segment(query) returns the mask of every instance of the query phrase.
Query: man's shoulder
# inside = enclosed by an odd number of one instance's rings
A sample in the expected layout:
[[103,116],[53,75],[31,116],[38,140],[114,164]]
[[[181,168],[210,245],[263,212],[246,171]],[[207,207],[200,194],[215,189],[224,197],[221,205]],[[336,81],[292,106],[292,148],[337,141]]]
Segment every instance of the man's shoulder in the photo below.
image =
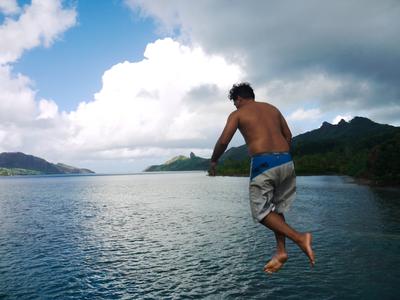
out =
[[268,102],[264,101],[256,100],[258,101],[255,101],[256,104],[260,106],[261,106],[275,110],[277,110],[277,108],[275,106]]
[[267,112],[276,116],[282,115],[281,114],[281,113],[279,109],[275,106],[269,103],[265,102],[257,102],[260,103],[265,110]]
[[259,101],[255,101],[255,104],[253,108],[255,110],[267,113],[271,113],[276,114],[274,113],[279,113],[279,112],[278,108],[271,104],[267,102]]
[[229,117],[238,115],[238,114],[240,111],[240,109],[232,111],[229,115]]
[[231,120],[239,118],[240,114],[240,110],[236,110],[234,111],[233,111],[229,114],[228,119],[229,120]]

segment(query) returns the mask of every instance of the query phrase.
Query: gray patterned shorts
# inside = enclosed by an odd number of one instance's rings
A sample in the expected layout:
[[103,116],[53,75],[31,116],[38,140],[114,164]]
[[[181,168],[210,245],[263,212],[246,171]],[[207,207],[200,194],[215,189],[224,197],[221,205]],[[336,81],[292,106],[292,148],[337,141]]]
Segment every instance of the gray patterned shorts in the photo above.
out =
[[288,209],[295,198],[296,194],[296,178],[294,166],[291,155],[286,152],[282,153],[269,153],[256,155],[252,157],[249,190],[251,213],[255,223],[260,222],[272,211],[279,213],[283,213]]

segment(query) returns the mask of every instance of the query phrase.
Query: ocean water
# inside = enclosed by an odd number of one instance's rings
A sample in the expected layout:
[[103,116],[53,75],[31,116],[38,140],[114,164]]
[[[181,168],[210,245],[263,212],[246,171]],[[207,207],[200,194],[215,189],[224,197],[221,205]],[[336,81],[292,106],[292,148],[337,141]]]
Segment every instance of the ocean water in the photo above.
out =
[[316,256],[316,267],[310,270],[307,258],[292,241],[286,241],[290,259],[278,273],[268,276],[262,271],[265,263],[274,252],[275,242],[273,234],[262,225],[254,224],[251,218],[247,191],[248,179],[235,177],[209,177],[202,172],[100,176],[55,176],[0,178],[0,299],[400,299],[400,191],[395,189],[380,189],[354,184],[349,178],[333,176],[298,177],[298,195],[286,217],[288,223],[300,231],[312,231],[314,240],[313,246]]

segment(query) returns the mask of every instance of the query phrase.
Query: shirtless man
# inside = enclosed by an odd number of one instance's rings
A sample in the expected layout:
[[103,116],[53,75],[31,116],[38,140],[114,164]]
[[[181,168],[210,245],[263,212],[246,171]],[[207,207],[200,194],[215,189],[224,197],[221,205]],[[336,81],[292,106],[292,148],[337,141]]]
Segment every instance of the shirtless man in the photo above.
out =
[[293,161],[289,152],[292,135],[284,118],[278,109],[268,103],[256,102],[253,90],[248,83],[240,83],[231,88],[228,99],[232,100],[237,109],[229,115],[226,125],[215,146],[212,156],[209,174],[215,176],[217,162],[226,149],[235,132],[239,129],[245,140],[251,156],[250,193],[250,203],[252,215],[255,222],[259,222],[274,232],[277,244],[276,253],[264,267],[264,272],[271,273],[278,271],[289,258],[285,247],[285,238],[287,237],[296,243],[304,253],[308,256],[311,266],[314,266],[315,260],[312,248],[312,236],[310,232],[302,233],[290,227],[286,222],[283,214],[289,207],[295,197],[296,185],[296,180]]

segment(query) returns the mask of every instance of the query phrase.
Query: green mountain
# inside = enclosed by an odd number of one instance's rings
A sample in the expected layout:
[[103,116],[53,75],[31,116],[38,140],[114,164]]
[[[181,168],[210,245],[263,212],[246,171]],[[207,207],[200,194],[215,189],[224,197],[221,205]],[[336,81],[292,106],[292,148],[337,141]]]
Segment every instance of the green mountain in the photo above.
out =
[[349,123],[342,119],[337,125],[333,125],[325,121],[320,128],[297,136],[293,140],[293,147],[292,151],[295,156],[307,155],[317,153],[323,153],[345,148],[353,148],[357,146],[354,150],[359,150],[379,144],[392,137],[399,132],[400,128],[389,125],[380,124],[363,117],[355,117]]
[[189,157],[183,156],[179,156],[175,157],[161,165],[154,165],[149,167],[144,170],[145,172],[164,171],[184,171],[203,170],[207,170],[209,166],[210,160],[196,156],[192,151]]
[[[295,162],[297,175],[310,175],[339,174],[368,179],[378,184],[400,184],[400,127],[376,123],[366,118],[356,117],[349,122],[341,120],[336,126],[326,122],[319,128],[294,137],[292,143],[292,152]],[[236,148],[230,148],[223,156],[216,172],[221,175],[249,175],[249,161],[246,145],[244,145]]]
[[55,164],[49,162],[41,158],[19,152],[4,152],[0,154],[0,175],[6,176],[13,175],[26,175],[49,174],[82,174],[95,173],[88,169],[82,169],[74,167],[59,163]]
[[248,176],[250,171],[250,159],[248,153],[248,148],[246,144],[238,147],[232,147],[227,150],[221,157],[217,166],[217,175],[228,176]]

